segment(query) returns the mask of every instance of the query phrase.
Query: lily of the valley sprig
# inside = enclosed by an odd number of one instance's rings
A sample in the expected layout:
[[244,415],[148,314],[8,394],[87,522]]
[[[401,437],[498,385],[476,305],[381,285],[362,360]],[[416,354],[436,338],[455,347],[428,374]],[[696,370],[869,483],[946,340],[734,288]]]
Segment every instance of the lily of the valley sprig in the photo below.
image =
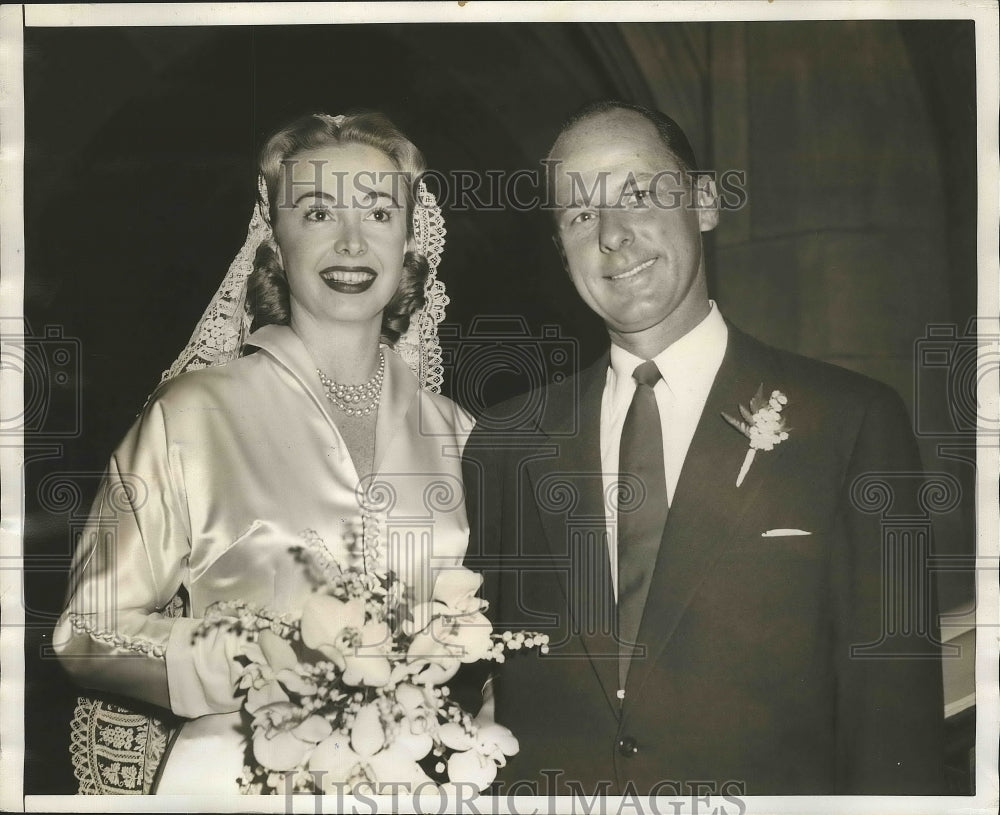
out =
[[781,412],[788,403],[787,397],[779,390],[773,390],[769,398],[765,398],[762,383],[751,400],[748,408],[742,405],[738,405],[742,420],[735,418],[724,412],[721,414],[723,419],[749,439],[750,446],[737,477],[736,484],[737,488],[741,486],[752,464],[758,450],[770,451],[778,444],[788,439],[790,428],[786,424]]

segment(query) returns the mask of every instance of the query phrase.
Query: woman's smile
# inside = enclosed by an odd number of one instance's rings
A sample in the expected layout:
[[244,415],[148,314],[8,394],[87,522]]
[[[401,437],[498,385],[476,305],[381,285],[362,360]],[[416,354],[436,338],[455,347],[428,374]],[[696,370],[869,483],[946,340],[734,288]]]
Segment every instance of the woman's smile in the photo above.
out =
[[378,277],[378,273],[372,268],[365,266],[331,266],[324,269],[319,273],[321,278],[328,287],[339,293],[348,294],[359,294],[367,291]]

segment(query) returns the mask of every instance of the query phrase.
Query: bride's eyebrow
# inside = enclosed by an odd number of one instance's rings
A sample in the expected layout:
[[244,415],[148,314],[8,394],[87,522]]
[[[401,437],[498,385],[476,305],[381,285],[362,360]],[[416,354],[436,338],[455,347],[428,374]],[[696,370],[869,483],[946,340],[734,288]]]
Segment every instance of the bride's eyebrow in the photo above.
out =
[[387,192],[379,190],[370,190],[371,195],[368,197],[372,197],[376,199],[384,199],[391,203],[392,207],[400,207],[395,197],[391,194]]
[[297,206],[299,202],[308,197],[321,198],[327,200],[335,205],[337,202],[336,198],[328,193],[320,191],[314,190],[302,194],[293,202],[293,206]]
[[[323,199],[330,202],[331,204],[336,205],[337,201],[336,197],[328,193],[317,190],[305,192],[301,195],[293,202],[293,206],[297,206],[302,200],[310,197]],[[394,196],[387,192],[378,190],[366,190],[366,198],[384,199],[389,202],[394,207],[399,208],[398,202]]]

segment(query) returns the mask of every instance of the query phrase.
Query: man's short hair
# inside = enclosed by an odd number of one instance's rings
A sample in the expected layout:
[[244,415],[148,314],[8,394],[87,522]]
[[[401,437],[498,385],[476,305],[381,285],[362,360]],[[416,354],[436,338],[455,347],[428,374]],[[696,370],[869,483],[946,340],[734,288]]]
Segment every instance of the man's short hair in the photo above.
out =
[[655,127],[662,142],[670,154],[677,162],[681,170],[693,173],[698,170],[698,161],[686,135],[680,126],[671,118],[662,112],[653,110],[637,104],[619,100],[602,100],[586,104],[571,115],[563,124],[558,133],[556,141],[566,132],[579,123],[592,117],[617,110],[628,110],[638,113]]

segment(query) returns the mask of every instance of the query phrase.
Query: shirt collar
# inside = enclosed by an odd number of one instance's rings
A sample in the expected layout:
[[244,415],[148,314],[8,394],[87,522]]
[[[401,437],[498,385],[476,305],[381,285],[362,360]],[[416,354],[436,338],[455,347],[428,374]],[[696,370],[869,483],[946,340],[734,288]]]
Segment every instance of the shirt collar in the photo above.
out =
[[[710,312],[700,323],[653,358],[666,384],[675,397],[693,399],[708,393],[723,358],[727,343],[728,329],[715,302],[710,300]],[[610,367],[616,396],[628,394],[629,399],[634,388],[633,370],[645,360],[612,343],[610,351]]]

